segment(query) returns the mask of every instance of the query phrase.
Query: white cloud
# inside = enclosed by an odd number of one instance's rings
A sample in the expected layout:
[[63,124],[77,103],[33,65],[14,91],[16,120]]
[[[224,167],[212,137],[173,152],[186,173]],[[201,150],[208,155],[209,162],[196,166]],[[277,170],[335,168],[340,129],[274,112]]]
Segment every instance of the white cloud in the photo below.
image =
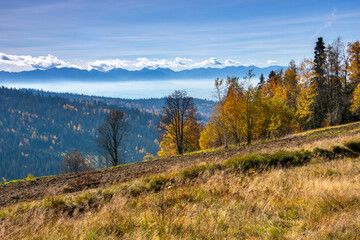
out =
[[88,63],[88,70],[95,69],[101,71],[108,71],[117,68],[121,68],[131,70],[139,70],[145,68],[153,69],[160,68],[169,68],[175,70],[179,70],[197,68],[208,67],[217,68],[221,68],[229,66],[238,66],[242,64],[237,61],[230,59],[226,59],[225,61],[221,61],[213,57],[196,63],[193,59],[178,57],[172,60],[164,59],[158,59],[138,58],[135,60],[122,60],[118,59],[100,60],[93,61]]
[[193,66],[198,68],[201,67],[218,67],[223,65],[224,64],[215,58],[213,56],[212,58],[196,63],[193,64]]
[[95,70],[104,71],[108,71],[115,68],[122,68],[126,69],[131,65],[129,61],[117,59],[112,59],[110,60],[98,60],[91,62],[88,63],[88,70],[95,69]]
[[93,61],[88,63],[88,69],[95,69],[101,71],[108,71],[117,68],[121,68],[131,70],[137,70],[145,68],[153,69],[160,68],[183,69],[184,69],[191,65],[193,59],[181,58],[178,57],[173,60],[161,59],[150,59],[143,57],[145,58],[138,58],[135,60],[122,60],[118,59],[100,60]]
[[269,65],[273,65],[278,64],[278,61],[272,60],[268,60],[267,63]]
[[238,66],[242,65],[240,62],[229,59],[226,59],[224,63],[225,66]]
[[68,63],[64,61],[60,60],[56,57],[52,55],[35,57],[30,56],[26,56],[10,55],[3,53],[0,52],[0,64],[11,68],[11,66],[21,67],[33,69],[43,69],[41,70],[57,67],[57,68],[66,67],[78,67],[76,66]]
[[42,69],[42,70],[51,68],[72,67],[82,69],[104,71],[108,71],[115,69],[139,70],[145,68],[153,69],[162,68],[169,68],[176,71],[187,69],[200,68],[205,68],[209,67],[214,68],[222,68],[230,66],[241,66],[240,62],[231,59],[227,59],[224,61],[217,59],[214,57],[201,61],[195,61],[189,58],[183,58],[179,57],[172,59],[160,59],[138,58],[134,60],[113,59],[97,60],[83,63],[82,66],[72,64],[59,59],[53,55],[34,57],[30,56],[10,55],[4,53],[0,53],[0,70],[13,71],[18,71],[38,69]]

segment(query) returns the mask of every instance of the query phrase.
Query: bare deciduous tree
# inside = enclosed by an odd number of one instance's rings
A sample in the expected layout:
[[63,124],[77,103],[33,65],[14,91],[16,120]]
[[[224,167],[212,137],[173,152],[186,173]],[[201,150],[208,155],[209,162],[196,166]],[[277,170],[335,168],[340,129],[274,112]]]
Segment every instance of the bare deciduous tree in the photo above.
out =
[[96,141],[99,147],[100,152],[105,158],[108,161],[114,166],[115,166],[121,163],[120,152],[122,144],[128,128],[128,124],[125,118],[125,113],[121,111],[117,110],[112,110],[109,115],[105,119],[104,124],[98,128],[98,135]]
[[162,121],[167,127],[167,131],[176,145],[176,147],[178,154],[183,154],[185,149],[184,148],[184,128],[187,121],[194,115],[195,109],[193,101],[193,98],[188,96],[186,91],[182,91],[176,90],[174,93],[165,98],[165,103],[162,109],[163,116],[162,117]]
[[77,173],[85,171],[92,170],[93,168],[90,163],[87,163],[83,157],[82,153],[78,150],[76,150],[70,153],[66,153],[65,156],[63,164],[61,168],[61,172],[64,173]]

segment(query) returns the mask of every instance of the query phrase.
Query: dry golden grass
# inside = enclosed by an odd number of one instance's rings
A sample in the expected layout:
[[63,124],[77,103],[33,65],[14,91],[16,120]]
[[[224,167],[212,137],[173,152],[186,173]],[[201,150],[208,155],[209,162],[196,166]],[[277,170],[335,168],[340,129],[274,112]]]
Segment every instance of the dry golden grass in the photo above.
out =
[[[42,203],[22,204],[3,210],[0,216],[0,236],[4,239],[116,239],[120,237],[127,239],[288,239],[357,239],[360,234],[360,161],[356,159],[341,159],[329,162],[321,162],[288,169],[275,169],[268,172],[236,175],[226,171],[218,171],[211,175],[206,172],[192,181],[179,181],[158,192],[144,192],[134,197],[127,190],[137,184],[141,185],[140,179],[126,186],[118,186],[108,190],[113,196],[110,202],[104,201],[105,191],[92,191],[79,197],[46,199]],[[64,208],[64,204],[78,206],[84,205],[84,209],[70,215],[68,209]],[[99,198],[99,207],[92,209],[87,207],[90,198],[93,203]]]
[[[172,173],[137,179],[105,189],[91,190],[81,194],[49,197],[41,201],[19,204],[0,210],[0,239],[173,239],[359,239],[360,233],[360,158],[346,158],[338,156],[332,161],[313,155],[310,163],[302,166],[285,168],[275,168],[265,171],[254,169],[244,172],[235,170],[222,163],[195,166],[187,170],[180,169]],[[321,141],[305,147],[310,151],[315,147],[331,149],[331,146],[352,140],[356,140],[358,136],[354,135],[352,139],[339,135],[339,137]],[[300,146],[291,149],[297,150]]]

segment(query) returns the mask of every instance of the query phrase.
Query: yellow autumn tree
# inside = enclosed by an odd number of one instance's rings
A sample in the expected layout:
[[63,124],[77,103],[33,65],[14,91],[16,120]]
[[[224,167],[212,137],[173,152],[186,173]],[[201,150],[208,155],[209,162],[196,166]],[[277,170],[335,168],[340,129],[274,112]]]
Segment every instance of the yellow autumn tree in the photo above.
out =
[[297,73],[298,69],[296,65],[294,60],[290,60],[289,66],[285,71],[283,78],[283,86],[285,89],[287,101],[287,103],[290,107],[295,108],[296,108],[296,101],[298,94],[299,91],[298,86],[299,77]]
[[206,125],[206,126],[200,134],[199,145],[201,150],[217,147],[222,145],[222,138],[223,140],[222,131],[222,127],[218,118],[213,117]]
[[199,139],[201,130],[201,126],[196,117],[196,108],[194,107],[193,98],[187,95],[186,91],[180,91],[176,90],[174,93],[165,98],[165,103],[162,110],[162,121],[160,125],[165,131],[163,135],[163,139],[160,145],[161,150],[159,151],[158,155],[163,157],[168,155],[181,154],[199,149]]
[[[163,158],[165,157],[172,156],[177,154],[177,150],[175,142],[173,139],[173,138],[170,133],[170,131],[167,131],[166,134],[163,135],[163,138],[161,142],[160,143],[160,151],[157,153],[159,157]],[[165,127],[168,129],[172,127],[170,126]]]
[[354,91],[353,97],[351,101],[351,105],[352,103],[350,110],[355,114],[359,114],[360,110],[360,84],[358,84]]
[[[271,138],[277,138],[287,134],[291,133],[295,130],[296,126],[296,121],[294,109],[288,106],[285,97],[286,95],[277,94],[268,100],[268,104],[270,111],[270,122],[268,130]],[[278,87],[277,90],[281,93],[285,93],[284,89]]]
[[223,111],[220,113],[224,115],[221,116],[224,120],[226,131],[229,135],[229,140],[236,144],[240,144],[242,138],[242,134],[244,127],[243,122],[243,118],[242,114],[244,111],[244,105],[245,97],[243,89],[239,82],[239,78],[235,77],[232,78],[228,77],[226,83],[226,93],[223,105]]
[[357,42],[347,44],[349,45],[347,51],[349,59],[348,68],[349,78],[354,88],[357,86],[360,81],[360,43],[359,41],[355,41]]
[[200,134],[202,130],[202,125],[200,124],[195,116],[196,112],[193,108],[193,112],[189,114],[189,117],[185,125],[184,132],[184,140],[185,138],[184,144],[185,152],[190,152],[195,151],[200,149],[199,143],[200,135]]
[[316,88],[312,83],[313,73],[313,62],[310,60],[305,59],[305,60],[301,62],[299,69],[299,92],[296,103],[297,113],[296,111],[300,131],[302,131],[309,128],[309,124],[312,119],[313,111],[313,106],[315,99],[317,95]]
[[[249,145],[253,139],[258,137],[262,133],[265,119],[263,103],[262,102],[260,89],[257,87],[252,87],[250,81],[253,76],[251,69],[244,78],[244,81],[240,82],[238,77],[228,77],[226,80],[225,92],[222,98],[218,97],[220,101],[215,108],[211,120],[203,131],[200,136],[200,145],[201,149],[218,146],[222,144],[222,139],[226,139],[233,144],[239,144],[245,140]],[[222,80],[217,79],[215,81],[216,91],[219,82],[222,83]],[[247,89],[243,86],[247,84]]]
[[[195,151],[199,149],[199,141],[200,135],[202,128],[200,123],[194,118],[192,119],[191,119],[185,124],[184,129],[184,152],[188,152]],[[173,132],[169,130],[173,127],[172,126],[168,126],[166,127],[167,129],[166,134],[163,135],[163,139],[160,143],[160,151],[157,153],[159,157],[163,157],[162,158],[175,155],[178,154],[175,137],[171,134]]]
[[288,102],[286,89],[281,71],[273,74],[262,88],[262,95],[263,103],[265,106],[266,112],[264,109],[265,117],[265,123],[263,127],[267,133],[266,136],[272,138],[276,138],[292,132],[295,130],[296,126],[295,110]]

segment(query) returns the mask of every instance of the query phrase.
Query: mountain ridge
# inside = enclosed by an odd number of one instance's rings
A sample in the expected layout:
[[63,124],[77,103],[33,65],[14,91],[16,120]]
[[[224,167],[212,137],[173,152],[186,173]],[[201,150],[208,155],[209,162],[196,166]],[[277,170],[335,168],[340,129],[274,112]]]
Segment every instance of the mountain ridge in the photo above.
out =
[[142,80],[165,79],[178,79],[213,78],[224,78],[228,76],[236,76],[240,77],[246,74],[252,68],[254,73],[258,78],[262,72],[264,75],[268,75],[270,71],[283,70],[288,67],[275,65],[263,68],[252,66],[230,66],[222,68],[197,68],[175,71],[169,68],[155,68],[157,69],[144,68],[140,70],[129,70],[121,68],[113,69],[105,72],[93,69],[90,70],[66,67],[62,68],[52,68],[44,70],[37,69],[29,71],[13,72],[0,71],[0,77],[3,81],[10,80],[14,80],[18,81],[25,80],[57,80],[61,79],[76,80],[105,80],[109,81],[126,80]]

